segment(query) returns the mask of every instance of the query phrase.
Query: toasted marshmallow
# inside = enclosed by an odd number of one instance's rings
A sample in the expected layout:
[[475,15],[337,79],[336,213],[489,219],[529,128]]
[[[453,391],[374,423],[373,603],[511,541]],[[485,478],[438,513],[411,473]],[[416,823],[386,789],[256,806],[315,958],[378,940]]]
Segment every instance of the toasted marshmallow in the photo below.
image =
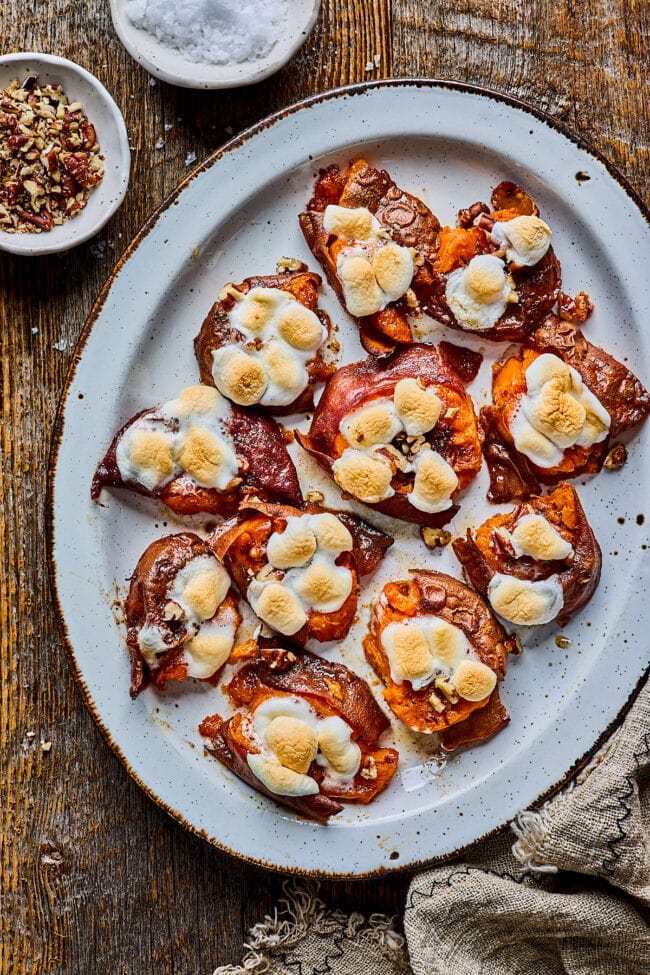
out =
[[415,691],[427,685],[434,677],[436,669],[424,626],[414,620],[397,623],[391,623],[382,631],[382,644],[389,660],[391,676],[395,683],[409,681]]
[[433,450],[429,449],[419,451],[412,466],[416,473],[412,491],[407,495],[409,502],[419,510],[432,513],[447,510],[453,503],[451,497],[458,486],[458,479],[454,470],[440,454]]
[[481,701],[488,697],[495,688],[497,680],[496,673],[490,668],[481,662],[472,660],[465,660],[460,663],[454,675],[453,686],[460,697],[468,701]]
[[368,503],[377,503],[393,496],[395,492],[391,485],[393,473],[391,465],[387,458],[377,453],[365,453],[348,447],[333,464],[332,469],[336,483],[345,491],[361,501]]
[[288,345],[302,352],[315,352],[321,345],[325,337],[325,330],[317,315],[297,301],[293,301],[285,305],[278,313],[277,331],[280,336]]
[[265,732],[265,742],[274,753],[281,765],[294,771],[303,774],[307,773],[312,762],[315,758],[318,750],[318,739],[314,728],[304,720],[290,715],[278,715],[268,725]]
[[547,623],[556,618],[560,613],[564,604],[563,590],[556,576],[552,576],[545,580],[532,581],[518,579],[512,576],[495,574],[488,585],[488,599],[494,610],[504,619],[517,625],[539,625]]
[[551,230],[545,222],[535,215],[521,215],[509,221],[495,223],[491,232],[492,239],[504,249],[506,260],[524,266],[532,266],[538,263],[545,255],[549,248],[552,234]]
[[448,306],[459,324],[478,330],[488,329],[494,326],[506,311],[508,302],[516,298],[512,283],[506,273],[503,261],[492,254],[474,256],[467,266],[453,271],[448,277],[446,289],[446,298]]
[[401,380],[396,384],[394,394],[394,405],[398,418],[402,421],[406,435],[422,435],[433,429],[438,421],[442,408],[442,404],[439,398],[433,390],[424,388],[421,382],[413,378],[406,378]]
[[[262,358],[270,386],[274,386],[273,395],[273,404],[278,405],[286,405],[294,400],[308,385],[309,379],[306,367],[294,350],[290,348],[284,343],[272,339],[262,351]],[[265,396],[260,400],[264,404]]]
[[227,343],[213,352],[212,374],[217,389],[238,405],[286,406],[298,398],[310,381],[306,366],[326,339],[327,331],[316,314],[302,304],[291,294],[277,288],[252,288],[229,312],[229,324],[241,334],[241,340]]
[[320,790],[317,782],[310,776],[296,772],[283,766],[276,760],[257,754],[248,753],[246,762],[253,773],[271,793],[283,796],[300,797],[318,794]]
[[331,716],[318,721],[318,744],[320,752],[316,759],[319,765],[327,769],[328,776],[340,782],[351,782],[358,771],[361,763],[361,748],[351,740],[351,728],[339,716]]
[[382,645],[389,661],[391,676],[394,682],[409,681],[414,690],[419,690],[431,683],[439,675],[449,678],[472,651],[469,642],[461,629],[435,616],[423,616],[418,618],[391,623],[382,632]]
[[249,290],[240,301],[236,302],[229,314],[230,324],[245,334],[260,338],[277,312],[290,300],[286,292],[279,289],[260,287]]
[[184,651],[188,668],[188,676],[197,679],[205,679],[214,675],[227,661],[233,648],[235,636],[235,627],[230,625],[208,622],[203,625],[195,636],[185,644]]
[[309,521],[310,527],[316,538],[319,550],[335,557],[346,551],[351,551],[353,547],[353,537],[349,530],[336,515],[325,512],[321,514],[311,515]]
[[223,439],[204,427],[191,426],[180,441],[177,453],[178,464],[199,484],[205,487],[217,487],[223,490],[236,474],[238,467],[231,447]]
[[301,600],[312,609],[318,612],[329,613],[337,612],[347,600],[352,590],[353,576],[348,568],[334,564],[333,559],[316,555],[310,565],[298,574],[292,584]]
[[200,622],[212,618],[228,593],[231,584],[229,574],[214,556],[202,555],[191,559],[177,574],[173,584],[169,591],[169,598],[182,607],[188,619]]
[[394,407],[390,400],[382,398],[373,401],[347,414],[340,423],[339,429],[349,444],[358,450],[369,450],[376,446],[389,444],[402,429],[402,424],[396,416]]
[[576,445],[586,447],[606,439],[611,423],[610,415],[594,395],[584,384],[580,374],[557,356],[545,352],[533,360],[525,372],[527,390],[511,423],[511,430],[516,448],[527,456],[539,467],[553,467],[559,463],[566,448]]
[[275,581],[264,584],[252,579],[247,597],[255,613],[272,628],[287,636],[293,635],[301,629],[307,621],[307,615],[297,597],[282,583]]
[[510,541],[517,557],[528,556],[538,560],[556,560],[565,559],[573,554],[573,547],[546,518],[538,514],[529,514],[520,518],[510,536]]
[[119,439],[116,449],[116,460],[122,479],[126,481],[132,480],[142,484],[147,490],[153,490],[162,486],[172,477],[176,470],[173,453],[173,435],[161,425],[155,425],[136,421]]
[[363,241],[368,240],[375,236],[380,229],[380,224],[370,211],[364,207],[352,208],[335,205],[328,205],[325,209],[323,216],[323,229],[327,234],[353,241]]
[[247,354],[239,344],[231,343],[215,350],[213,357],[213,377],[218,390],[237,405],[248,406],[259,403],[268,385],[268,378],[262,363],[252,355]]
[[254,711],[253,722],[256,734],[261,740],[265,740],[266,730],[271,722],[280,716],[288,716],[302,721],[315,728],[318,719],[316,714],[310,706],[303,698],[293,695],[282,695],[280,696],[267,698],[260,703]]
[[384,295],[384,304],[395,301],[402,297],[410,286],[414,274],[415,268],[412,252],[406,247],[393,243],[388,243],[378,249],[372,261],[372,267],[377,283]]
[[180,418],[194,414],[225,413],[228,405],[218,390],[210,386],[197,385],[185,388],[174,402],[169,404],[171,412]]
[[376,279],[372,264],[364,255],[353,252],[349,254],[343,253],[337,261],[337,271],[343,291],[345,304],[349,313],[356,317],[363,317],[372,315],[381,310],[384,299],[383,293]]
[[267,558],[270,564],[276,568],[285,570],[292,567],[305,565],[315,553],[317,548],[317,542],[316,537],[309,524],[309,519],[304,517],[289,517],[284,532],[273,532],[267,542]]

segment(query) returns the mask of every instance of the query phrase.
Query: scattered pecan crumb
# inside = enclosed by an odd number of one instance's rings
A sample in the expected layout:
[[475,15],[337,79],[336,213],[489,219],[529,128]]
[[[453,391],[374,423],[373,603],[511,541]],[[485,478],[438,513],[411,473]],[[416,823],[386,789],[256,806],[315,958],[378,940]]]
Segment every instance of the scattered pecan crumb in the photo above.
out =
[[361,777],[368,780],[376,780],[378,776],[376,761],[373,756],[369,756],[365,766],[360,771]]
[[621,443],[616,443],[610,450],[605,458],[603,466],[608,470],[618,470],[622,468],[627,461],[628,455],[626,446]]
[[305,493],[305,499],[309,502],[316,504],[322,504],[324,501],[324,495],[322,492],[315,490],[311,490]]
[[444,547],[450,543],[452,537],[450,532],[439,528],[421,527],[419,532],[424,543],[428,548],[433,549]]
[[584,324],[594,310],[594,305],[589,296],[586,292],[581,291],[573,297],[561,291],[558,296],[558,303],[559,317],[564,320],[572,322],[576,324]]

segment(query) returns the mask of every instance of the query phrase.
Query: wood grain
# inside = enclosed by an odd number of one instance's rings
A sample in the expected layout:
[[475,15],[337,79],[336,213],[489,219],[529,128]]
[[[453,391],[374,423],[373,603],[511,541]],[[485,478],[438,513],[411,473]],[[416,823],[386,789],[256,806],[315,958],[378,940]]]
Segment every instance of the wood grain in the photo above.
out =
[[[142,222],[186,173],[188,152],[200,161],[237,131],[297,99],[337,85],[378,77],[416,75],[452,78],[501,89],[558,115],[609,155],[642,194],[648,174],[650,118],[644,110],[643,93],[650,46],[650,10],[642,0],[596,0],[592,4],[466,0],[450,5],[439,0],[324,0],[316,28],[303,50],[274,78],[248,89],[222,93],[191,92],[156,83],[131,60],[113,33],[106,1],[54,0],[33,4],[1,0],[0,50],[40,50],[68,56],[94,72],[113,94],[125,116],[133,150],[133,177],[126,204],[96,239],[63,256],[31,260],[0,256],[0,378],[3,405],[0,475],[0,524],[2,555],[0,687],[0,874],[0,973],[46,975],[208,973],[218,964],[237,961],[247,928],[271,908],[281,891],[282,878],[236,861],[186,833],[153,805],[130,780],[97,732],[71,680],[50,605],[44,547],[44,490],[52,420],[74,344],[94,299],[112,265]],[[325,898],[343,909],[399,911],[408,879],[402,875],[389,880],[323,885]]]

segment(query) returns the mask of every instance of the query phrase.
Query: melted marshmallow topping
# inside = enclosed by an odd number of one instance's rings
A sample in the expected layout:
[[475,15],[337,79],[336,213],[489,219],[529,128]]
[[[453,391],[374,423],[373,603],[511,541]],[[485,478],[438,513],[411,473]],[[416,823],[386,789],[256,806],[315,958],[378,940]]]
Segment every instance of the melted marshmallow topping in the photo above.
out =
[[323,214],[323,226],[326,233],[344,239],[348,244],[340,250],[337,259],[337,273],[343,290],[345,305],[349,313],[356,317],[368,316],[384,309],[387,305],[400,299],[410,287],[415,270],[413,250],[392,242],[389,235],[367,208],[351,208],[328,205]]
[[447,279],[446,292],[446,301],[455,318],[461,324],[480,331],[494,326],[506,311],[508,303],[518,300],[511,278],[507,274],[503,261],[495,255],[487,254],[473,257],[466,267],[460,268],[452,272]]
[[545,222],[535,215],[523,215],[508,221],[495,223],[491,232],[492,240],[500,246],[499,255],[504,254],[506,261],[525,266],[534,266],[543,258],[549,249],[552,234],[551,230]]
[[528,514],[519,518],[513,530],[508,537],[517,558],[528,556],[541,561],[563,560],[572,555],[574,551],[573,547],[544,516],[537,514]]
[[308,386],[309,377],[306,365],[315,356],[327,337],[326,330],[315,313],[301,304],[290,294],[279,289],[259,287],[250,290],[236,302],[229,315],[230,325],[243,335],[243,342],[229,342],[214,351],[212,373],[215,384],[220,392],[238,405],[249,406],[256,404],[270,407],[285,406],[293,402]]
[[432,684],[450,699],[455,695],[471,701],[482,700],[490,695],[496,684],[496,673],[479,661],[462,629],[434,616],[423,616],[389,624],[382,632],[381,641],[389,661],[391,677],[396,684],[407,680],[414,690],[420,690]]
[[160,489],[174,477],[182,475],[204,487],[226,490],[239,471],[232,440],[225,427],[224,421],[230,411],[230,406],[217,390],[202,385],[185,389],[177,399],[166,403],[157,410],[158,418],[143,416],[128,427],[119,439],[116,449],[116,462],[123,481],[134,481],[151,491]]
[[585,386],[579,373],[554,354],[544,353],[534,359],[525,372],[527,391],[511,421],[511,431],[516,448],[540,468],[553,468],[561,462],[564,450],[574,445],[588,447],[607,438],[611,422],[610,416],[594,394]]
[[305,625],[310,611],[329,614],[340,610],[352,592],[353,575],[347,567],[336,565],[336,559],[344,552],[351,551],[353,546],[352,535],[342,522],[331,513],[287,517],[285,532],[272,532],[267,544],[268,565],[279,572],[271,576],[266,565],[250,583],[247,598],[255,613],[272,628],[287,636],[293,635]]
[[345,416],[338,427],[349,445],[333,465],[334,478],[342,489],[365,503],[378,503],[393,496],[395,492],[391,484],[394,471],[386,450],[402,473],[414,473],[413,490],[406,496],[413,507],[426,512],[439,512],[447,509],[452,505],[451,496],[458,486],[458,479],[453,469],[440,454],[424,442],[411,459],[394,448],[391,442],[400,434],[423,437],[434,428],[440,416],[442,403],[433,390],[425,388],[421,382],[413,378],[404,378],[396,384],[393,399],[383,398],[374,400]]
[[351,783],[359,769],[361,761],[361,749],[351,738],[352,728],[338,716],[321,718],[304,699],[292,695],[268,698],[258,706],[249,725],[256,744],[260,750],[258,754],[248,754],[247,762],[253,772],[271,792],[278,795],[293,796],[315,795],[320,791],[317,781],[307,774],[313,761],[325,769],[325,786],[328,779],[339,786]]
[[529,581],[497,573],[492,578],[488,587],[488,599],[493,609],[504,619],[512,623],[522,625],[540,625],[550,622],[558,616],[562,609],[564,602],[563,591],[556,574],[545,580]]
[[[182,621],[187,631],[192,634],[183,647],[184,661],[188,669],[188,676],[201,679],[212,676],[227,660],[232,650],[236,633],[236,626],[232,623],[220,623],[212,620],[230,588],[230,576],[213,555],[194,556],[177,574],[167,593],[166,618]],[[165,641],[163,628],[147,621],[138,634],[138,643],[144,659],[153,670],[157,667],[157,656],[169,650],[171,646]]]

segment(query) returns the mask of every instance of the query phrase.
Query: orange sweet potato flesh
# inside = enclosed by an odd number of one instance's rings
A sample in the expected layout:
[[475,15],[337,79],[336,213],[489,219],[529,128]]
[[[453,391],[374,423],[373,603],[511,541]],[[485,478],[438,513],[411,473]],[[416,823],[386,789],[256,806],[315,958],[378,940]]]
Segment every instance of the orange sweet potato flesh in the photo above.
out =
[[[345,307],[343,290],[336,270],[337,258],[342,246],[348,243],[325,233],[322,217],[327,206],[332,204],[354,208],[365,207],[371,211],[383,228],[389,231],[395,243],[415,249],[424,263],[423,268],[417,268],[412,283],[412,288],[416,290],[418,281],[427,277],[426,265],[435,252],[439,221],[422,200],[398,188],[387,172],[378,170],[363,159],[356,159],[350,163],[347,173],[343,174],[336,164],[320,172],[311,201],[298,219],[307,244],[324,271],[341,304]],[[408,318],[414,309],[402,298],[389,304],[385,310],[357,320],[362,334],[383,333],[390,342],[410,344],[413,340]],[[377,344],[364,338],[364,345],[371,354],[386,354]]]
[[[576,324],[551,314],[522,347],[509,347],[493,367],[492,393],[493,405],[481,410],[481,424],[486,434],[485,454],[491,476],[491,501],[521,500],[536,491],[534,480],[550,485],[564,479],[598,472],[601,468],[612,438],[644,420],[650,411],[650,395],[638,378],[625,366],[608,353],[588,341]],[[611,416],[610,437],[589,447],[574,446],[565,449],[561,463],[551,468],[540,468],[516,451],[510,431],[511,422],[527,389],[525,371],[535,358],[544,353],[555,354],[579,373],[588,389],[596,396]],[[516,488],[516,477],[500,485],[497,480],[507,464],[518,473],[529,490]],[[504,464],[500,468],[499,451]]]
[[368,633],[364,641],[364,651],[370,664],[386,686],[384,696],[392,711],[412,730],[429,733],[439,732],[467,720],[472,713],[486,706],[489,699],[473,702],[460,699],[453,705],[441,694],[436,694],[444,703],[444,711],[438,712],[430,703],[433,685],[415,691],[408,682],[395,683],[391,678],[389,661],[381,641],[383,631],[391,623],[431,614],[461,628],[480,660],[495,671],[498,681],[504,677],[508,652],[515,652],[515,643],[506,634],[483,599],[473,590],[458,580],[445,574],[426,570],[410,570],[411,578],[387,584],[375,604]]
[[[230,342],[243,340],[243,335],[230,325],[229,314],[237,301],[229,294],[214,304],[204,321],[200,331],[194,341],[195,352],[199,368],[201,382],[207,385],[215,386],[212,373],[213,355],[217,349]],[[318,307],[318,290],[322,282],[321,276],[309,271],[303,263],[299,269],[281,274],[250,277],[233,287],[244,295],[254,288],[272,288],[287,292],[297,299],[303,306],[316,313],[329,335],[331,328],[329,316]],[[312,410],[314,386],[328,378],[334,370],[333,366],[325,362],[321,350],[306,363],[309,385],[292,403],[279,407],[273,407],[272,412],[277,416]]]
[[[526,504],[520,504],[510,512],[493,516],[474,531],[468,529],[466,537],[453,540],[453,549],[462,565],[466,578],[486,598],[490,581],[497,572],[536,582],[555,573],[564,593],[564,603],[560,615],[564,618],[578,611],[589,601],[598,585],[602,565],[601,551],[575,490],[569,483],[560,483],[553,492],[545,496],[531,497]],[[530,513],[543,515],[572,547],[575,553],[562,561],[535,560],[529,557],[516,558],[513,552],[495,532],[499,528],[512,531],[520,517]]]
[[[162,690],[168,681],[182,681],[188,677],[188,667],[184,657],[184,645],[193,635],[193,630],[187,628],[184,621],[165,620],[165,607],[169,600],[169,590],[178,574],[192,559],[213,554],[205,542],[193,533],[185,532],[158,539],[147,548],[139,560],[133,575],[124,608],[127,626],[127,639],[131,660],[131,697],[135,698],[150,682]],[[138,635],[145,622],[158,626],[166,635],[169,650],[157,657],[158,666],[151,671],[139,648]],[[241,621],[236,594],[231,590],[211,618],[216,623],[233,625],[235,632]],[[203,681],[213,684],[218,683],[223,667]]]
[[[319,782],[322,791],[318,796],[294,799],[278,796],[268,791],[252,773],[246,761],[246,754],[257,750],[255,743],[247,734],[241,711],[228,721],[223,721],[217,714],[203,720],[199,730],[211,743],[213,753],[236,774],[259,791],[309,817],[323,820],[344,808],[335,800],[368,803],[387,786],[397,767],[398,753],[394,749],[377,747],[377,740],[389,726],[389,722],[375,701],[367,683],[343,665],[329,662],[307,652],[299,656],[280,649],[268,652],[240,668],[226,689],[236,707],[252,712],[266,699],[292,695],[301,697],[322,717],[339,716],[352,728],[352,736],[362,751],[360,771],[345,788],[323,781],[324,769],[313,762],[308,773]],[[372,770],[365,776],[360,773],[365,769]]]
[[[482,464],[481,447],[482,434],[477,423],[472,402],[464,387],[463,381],[451,364],[450,346],[441,347],[417,345],[402,348],[388,360],[371,358],[344,366],[337,371],[328,383],[318,404],[308,434],[297,433],[298,441],[330,475],[334,462],[348,445],[340,433],[339,426],[345,416],[376,398],[387,397],[392,399],[396,385],[403,378],[418,378],[439,397],[443,405],[439,421],[426,438],[454,469],[459,480],[458,494],[474,479]],[[412,485],[412,479],[402,475],[395,469],[392,484],[396,494],[385,501],[367,505],[391,516],[422,525],[440,526],[449,521],[458,509],[457,504],[440,513],[422,512],[410,503],[407,496]],[[466,364],[470,373],[474,370],[475,362],[466,357]]]
[[208,541],[209,546],[225,564],[241,592],[246,596],[251,581],[267,564],[266,545],[271,533],[284,531],[287,518],[329,512],[337,516],[350,532],[353,540],[352,552],[343,552],[336,560],[336,564],[349,569],[353,578],[352,592],[338,611],[330,613],[309,610],[307,623],[295,634],[285,639],[301,647],[311,638],[321,642],[345,638],[356,615],[359,588],[358,577],[373,572],[394,540],[348,512],[335,512],[313,505],[308,505],[302,510],[289,506],[250,502],[237,517],[218,527]]

